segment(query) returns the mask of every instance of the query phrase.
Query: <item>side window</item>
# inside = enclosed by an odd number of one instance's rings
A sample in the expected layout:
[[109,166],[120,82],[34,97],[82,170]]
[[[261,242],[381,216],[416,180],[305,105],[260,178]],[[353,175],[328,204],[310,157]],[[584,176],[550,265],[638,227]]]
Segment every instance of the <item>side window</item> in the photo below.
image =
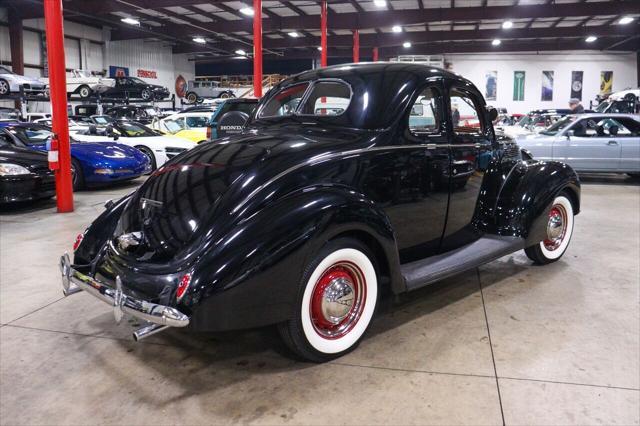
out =
[[431,134],[439,132],[441,128],[442,116],[442,103],[440,91],[435,87],[426,87],[420,94],[411,108],[408,120],[408,127],[410,132],[417,136],[427,134]]
[[261,109],[259,116],[260,118],[264,118],[293,115],[297,108],[309,84],[307,83],[303,83],[290,86],[282,89],[276,93],[268,101]]
[[0,147],[7,147],[11,145],[10,142],[10,138],[8,135],[0,133]]
[[608,131],[610,136],[625,137],[636,137],[640,136],[640,123],[632,119],[628,118],[616,118],[615,120],[611,119],[605,120],[609,122]]
[[342,114],[347,108],[350,102],[351,96],[351,90],[349,86],[344,83],[331,81],[320,81],[314,85],[300,113],[306,115],[336,116]]
[[[596,118],[586,118],[588,119],[583,119],[575,123],[571,129],[576,137],[609,137],[609,127],[613,125],[613,120]],[[617,133],[617,131],[614,127],[613,134]]]
[[479,109],[470,96],[464,92],[454,88],[450,93],[450,101],[451,117],[453,129],[456,134],[482,135],[482,122],[478,113]]
[[201,117],[192,116],[190,117],[186,117],[186,125],[191,128],[206,127],[208,123],[208,121],[207,117]]

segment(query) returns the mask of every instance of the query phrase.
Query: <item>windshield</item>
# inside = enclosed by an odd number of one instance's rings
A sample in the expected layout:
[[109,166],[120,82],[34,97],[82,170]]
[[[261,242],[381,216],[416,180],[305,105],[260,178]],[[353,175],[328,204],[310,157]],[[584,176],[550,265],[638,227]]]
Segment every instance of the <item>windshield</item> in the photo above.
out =
[[601,113],[606,112],[607,108],[610,106],[611,102],[612,101],[607,100],[600,103],[595,109],[595,111]]
[[532,123],[531,117],[527,116],[522,116],[517,123],[518,126],[525,127]]
[[0,67],[0,74],[16,74],[12,72],[12,71],[5,67],[1,66]]
[[45,144],[51,136],[52,132],[46,129],[42,128],[20,127],[14,127],[7,130],[18,138],[22,142],[27,145],[38,145]]
[[131,81],[135,83],[142,84],[146,85],[147,83],[140,79],[135,77],[129,77],[130,81]]
[[151,129],[138,123],[132,122],[120,122],[114,127],[114,131],[126,137],[141,137],[156,136],[157,134]]
[[578,118],[575,116],[566,116],[544,130],[539,133],[552,136],[556,135],[572,124]]
[[164,125],[168,132],[173,134],[185,129],[186,128],[183,122],[175,120],[164,120]]
[[78,76],[79,77],[83,77],[88,78],[92,77],[91,72],[86,70],[76,70],[75,72]]

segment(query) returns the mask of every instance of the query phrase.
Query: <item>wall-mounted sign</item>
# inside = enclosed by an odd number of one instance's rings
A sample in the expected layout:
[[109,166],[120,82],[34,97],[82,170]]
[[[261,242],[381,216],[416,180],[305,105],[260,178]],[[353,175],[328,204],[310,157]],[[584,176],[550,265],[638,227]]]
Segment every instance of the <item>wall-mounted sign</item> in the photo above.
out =
[[572,71],[572,76],[571,91],[570,98],[575,99],[582,100],[583,76],[583,71]]
[[186,93],[187,83],[185,79],[182,75],[180,75],[176,78],[175,85],[175,90],[176,94],[179,98],[183,98],[184,97]]
[[485,93],[485,99],[488,100],[495,101],[497,96],[497,71],[487,71],[485,75],[486,82]]
[[612,93],[612,87],[613,71],[601,71],[600,84],[600,96],[607,96]]
[[541,101],[553,101],[554,81],[554,71],[542,71],[542,82]]
[[526,74],[525,71],[514,71],[513,99],[515,101],[524,101],[524,96],[525,78]]
[[125,77],[129,76],[129,68],[125,67],[115,66],[109,66],[109,77]]
[[137,77],[155,79],[157,79],[157,72],[155,71],[139,69],[137,71]]

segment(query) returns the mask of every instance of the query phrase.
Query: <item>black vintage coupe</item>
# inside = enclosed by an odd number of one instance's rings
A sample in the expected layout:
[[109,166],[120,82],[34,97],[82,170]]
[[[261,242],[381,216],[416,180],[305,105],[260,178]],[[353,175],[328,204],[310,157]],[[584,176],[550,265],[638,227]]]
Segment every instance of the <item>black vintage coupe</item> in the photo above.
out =
[[159,85],[153,85],[135,77],[115,77],[116,82],[114,87],[107,90],[102,96],[106,98],[118,98],[141,99],[146,101],[157,100],[161,100],[167,98],[170,94],[167,88]]
[[[241,134],[199,146],[172,159],[159,169],[134,193],[114,202],[76,239],[73,264],[67,254],[60,259],[65,295],[84,290],[113,306],[118,320],[125,312],[149,323],[133,333],[136,340],[169,327],[188,327],[197,331],[229,330],[276,324],[285,342],[299,356],[319,363],[352,351],[367,330],[381,295],[407,292],[521,249],[536,263],[543,264],[558,260],[567,249],[580,205],[580,184],[574,171],[563,163],[535,161],[509,140],[496,136],[491,123],[497,112],[487,109],[481,94],[470,81],[440,69],[415,64],[379,63],[337,66],[306,72],[283,81],[266,94]],[[451,115],[455,108],[463,118],[454,125]]]

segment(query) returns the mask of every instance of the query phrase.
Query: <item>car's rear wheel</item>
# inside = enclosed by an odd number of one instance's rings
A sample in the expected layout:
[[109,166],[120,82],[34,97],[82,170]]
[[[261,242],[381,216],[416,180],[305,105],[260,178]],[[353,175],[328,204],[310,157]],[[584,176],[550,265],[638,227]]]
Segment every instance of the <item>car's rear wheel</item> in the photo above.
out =
[[82,85],[78,90],[78,94],[79,94],[81,98],[88,98],[92,93],[92,92],[91,88],[85,85]]
[[71,171],[72,175],[72,185],[74,191],[78,191],[84,189],[85,183],[83,172],[80,163],[77,159],[73,158],[72,159]]
[[232,92],[224,92],[220,94],[220,98],[225,99],[231,98],[234,97],[234,96]]
[[539,243],[525,249],[526,255],[537,264],[543,265],[554,262],[561,258],[568,246],[572,235],[574,223],[574,211],[570,199],[564,192],[556,197],[549,212],[547,226],[547,234],[545,239]]
[[186,98],[188,103],[190,104],[194,104],[198,101],[198,97],[196,93],[191,92],[187,94]]
[[157,166],[157,164],[154,153],[148,147],[142,146],[136,146],[135,148],[139,150],[145,154],[148,158],[150,162],[151,166],[151,171],[152,171],[156,170]]
[[296,307],[291,319],[279,325],[279,331],[284,341],[293,352],[304,359],[315,362],[324,362],[342,356],[355,348],[370,324],[377,303],[378,285],[374,259],[367,248],[357,240],[343,238],[327,243],[305,270],[302,276]]
[[2,79],[0,79],[0,95],[5,95],[9,94],[10,90],[10,88],[9,84],[6,80]]
[[147,100],[151,99],[151,93],[148,89],[144,89],[141,93],[141,97],[143,100]]

